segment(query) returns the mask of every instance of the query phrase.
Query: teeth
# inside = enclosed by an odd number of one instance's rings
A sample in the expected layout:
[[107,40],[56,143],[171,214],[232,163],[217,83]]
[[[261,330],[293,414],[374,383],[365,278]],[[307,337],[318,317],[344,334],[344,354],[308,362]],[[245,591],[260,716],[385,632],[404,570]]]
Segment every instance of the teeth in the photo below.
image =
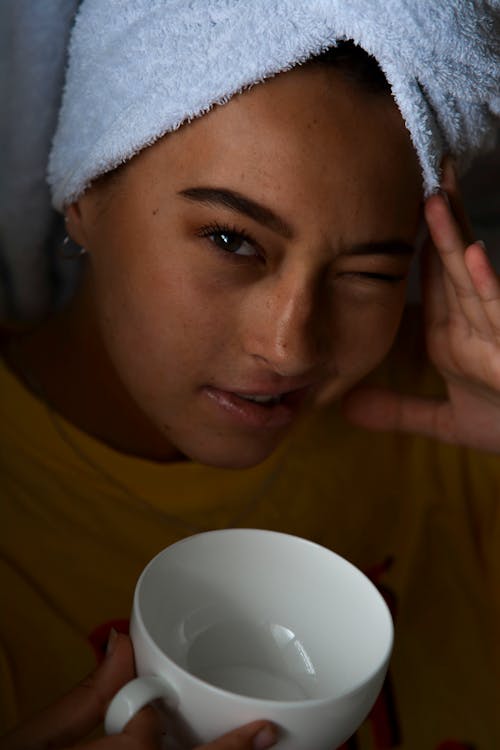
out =
[[248,400],[253,402],[266,404],[271,403],[278,403],[282,397],[278,396],[273,396],[251,395],[240,395],[241,398]]

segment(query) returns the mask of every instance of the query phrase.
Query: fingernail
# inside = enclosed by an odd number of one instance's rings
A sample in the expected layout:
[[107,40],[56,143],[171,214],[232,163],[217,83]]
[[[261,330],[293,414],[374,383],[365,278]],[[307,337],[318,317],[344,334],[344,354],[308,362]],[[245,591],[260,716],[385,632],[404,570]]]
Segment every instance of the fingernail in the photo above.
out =
[[481,240],[475,240],[475,242],[474,244],[478,245],[482,248],[484,252],[487,252],[487,250],[485,242]]
[[118,633],[113,626],[110,630],[106,647],[106,657],[109,657],[113,653],[116,643]]
[[444,172],[447,179],[456,180],[456,171],[455,160],[451,156],[447,156],[445,160],[444,165]]
[[253,740],[253,746],[254,750],[266,750],[277,742],[278,736],[276,728],[272,726],[267,726],[260,730],[256,735]]
[[450,156],[447,160],[447,170],[448,170],[450,174],[455,175],[456,173],[456,169],[455,160],[454,158]]
[[437,192],[444,200],[449,208],[451,209],[451,205],[449,197],[447,191],[445,190],[441,187],[437,188]]

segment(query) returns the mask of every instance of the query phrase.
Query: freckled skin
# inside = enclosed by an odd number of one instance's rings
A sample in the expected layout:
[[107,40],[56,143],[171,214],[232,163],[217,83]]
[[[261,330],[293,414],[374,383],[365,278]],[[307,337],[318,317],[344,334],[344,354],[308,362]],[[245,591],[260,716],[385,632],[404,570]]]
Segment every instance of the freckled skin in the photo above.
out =
[[[418,163],[399,112],[389,98],[366,93],[331,70],[307,65],[257,86],[144,150],[113,177],[99,181],[68,211],[70,234],[88,250],[84,280],[72,306],[26,342],[25,353],[54,406],[80,426],[124,451],[162,461],[183,456],[209,464],[232,467],[252,466],[266,458],[282,440],[286,429],[254,430],[229,424],[206,397],[203,386],[240,390],[263,378],[280,384],[283,390],[302,382],[331,383],[339,396],[381,361],[393,341],[404,303],[405,283],[388,283],[358,276],[360,272],[404,273],[410,258],[344,256],[340,252],[354,243],[398,238],[413,243],[421,211],[421,182]],[[234,190],[265,205],[294,227],[294,237],[287,240],[250,219],[223,208],[198,205],[177,195],[181,189],[211,185]],[[200,229],[217,222],[248,232],[259,246],[259,256],[242,259],[220,250],[206,237],[199,237]],[[33,352],[52,351],[51,365],[42,365]]]

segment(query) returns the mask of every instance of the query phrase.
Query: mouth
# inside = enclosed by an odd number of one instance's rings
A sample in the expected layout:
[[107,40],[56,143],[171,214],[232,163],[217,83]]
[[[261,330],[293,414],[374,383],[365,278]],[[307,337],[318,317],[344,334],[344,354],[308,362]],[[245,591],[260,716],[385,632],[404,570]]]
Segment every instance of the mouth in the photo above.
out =
[[285,394],[281,394],[276,396],[267,395],[233,394],[244,400],[259,404],[268,407],[273,406],[282,402],[284,398]]
[[288,426],[293,422],[300,410],[303,403],[311,389],[310,387],[304,387],[290,391],[270,393],[257,393],[226,390],[208,386],[203,389],[211,401],[227,419],[242,426],[258,428],[282,428]]

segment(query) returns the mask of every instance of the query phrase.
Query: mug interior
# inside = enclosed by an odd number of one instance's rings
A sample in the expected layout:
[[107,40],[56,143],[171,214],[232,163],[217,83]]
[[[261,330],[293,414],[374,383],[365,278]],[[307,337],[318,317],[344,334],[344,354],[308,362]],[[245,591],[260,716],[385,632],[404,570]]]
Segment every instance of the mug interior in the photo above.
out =
[[291,701],[340,697],[365,683],[384,666],[392,646],[392,620],[384,601],[371,582],[355,567],[334,553],[306,540],[274,532],[246,529],[232,529],[191,536],[161,552],[146,568],[138,584],[136,608],[148,633],[159,648],[180,667],[206,682],[234,693],[270,700]]

